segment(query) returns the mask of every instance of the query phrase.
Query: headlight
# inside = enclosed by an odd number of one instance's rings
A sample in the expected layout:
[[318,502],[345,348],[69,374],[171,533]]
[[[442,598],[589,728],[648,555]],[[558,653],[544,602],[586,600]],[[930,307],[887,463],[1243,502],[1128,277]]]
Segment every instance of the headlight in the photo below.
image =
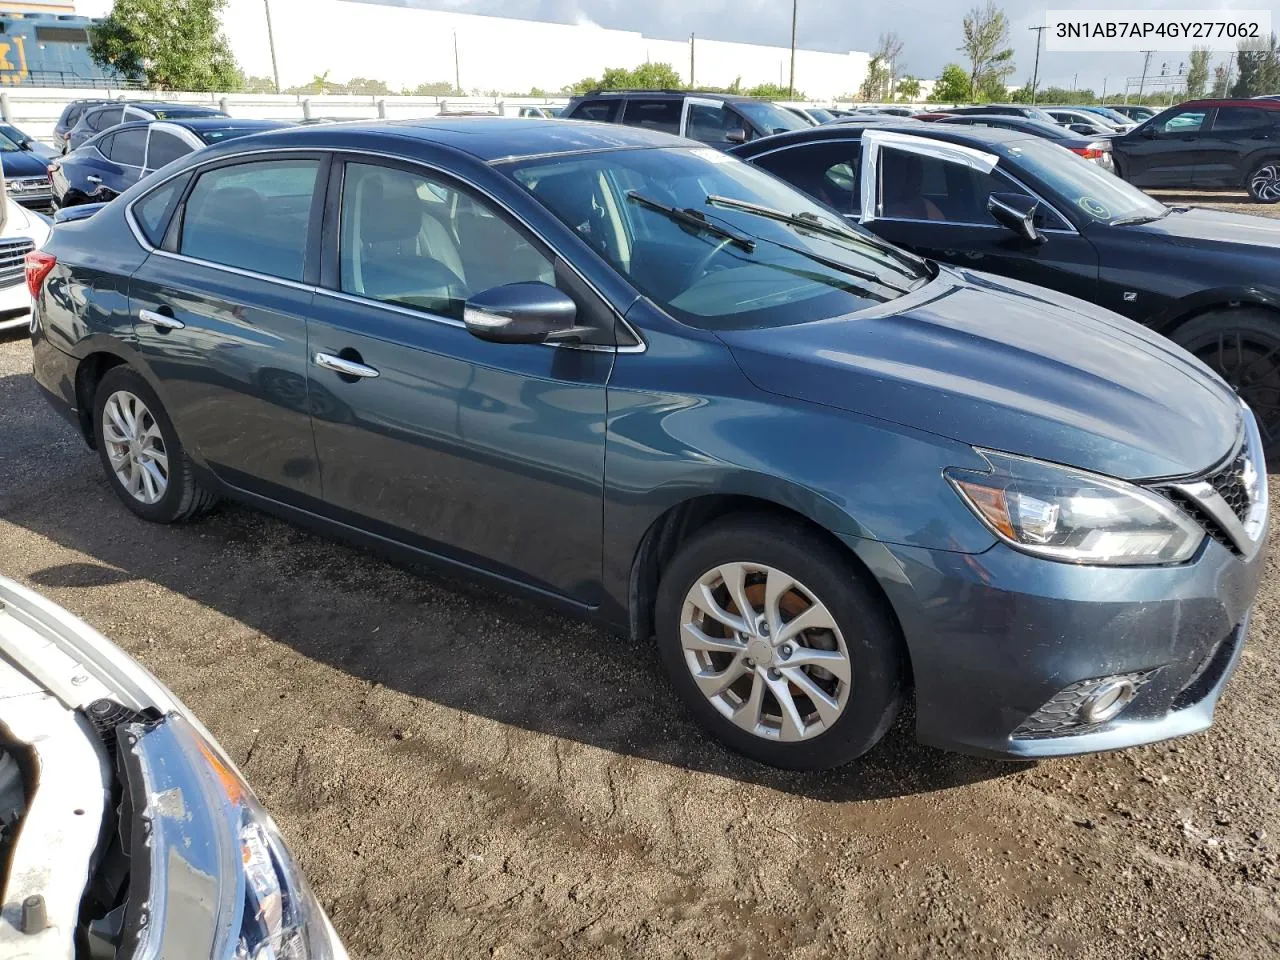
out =
[[129,903],[139,943],[134,958],[177,956],[198,960],[346,960],[347,954],[296,866],[273,821],[222,753],[179,714],[171,714],[156,722],[123,726],[126,768],[135,815],[141,820],[132,831],[133,865]]
[[1075,469],[985,450],[978,451],[993,467],[989,473],[953,468],[946,470],[948,480],[978,517],[1002,540],[1022,551],[1062,562],[1110,565],[1173,564],[1192,557],[1205,535],[1201,527],[1166,498],[1135,485]]

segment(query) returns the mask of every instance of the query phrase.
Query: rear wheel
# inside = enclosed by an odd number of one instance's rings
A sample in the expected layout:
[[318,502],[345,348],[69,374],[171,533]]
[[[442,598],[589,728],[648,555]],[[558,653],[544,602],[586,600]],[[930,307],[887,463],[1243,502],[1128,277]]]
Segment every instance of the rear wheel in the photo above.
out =
[[1262,162],[1251,172],[1246,184],[1250,195],[1255,201],[1263,203],[1273,203],[1280,202],[1280,160],[1270,159]]
[[140,517],[153,522],[169,523],[188,520],[206,511],[216,503],[216,496],[200,484],[173,427],[156,394],[141,376],[126,366],[117,366],[104,375],[95,392],[93,420],[97,448],[109,483],[125,505]]
[[1174,331],[1172,339],[1218,373],[1253,410],[1259,426],[1269,464],[1280,464],[1280,315],[1264,309],[1245,309],[1219,310],[1196,317]]
[[763,763],[796,770],[826,769],[853,760],[875,745],[893,722],[902,700],[903,672],[902,646],[895,623],[847,555],[800,523],[745,517],[718,522],[684,545],[662,574],[655,614],[660,654],[674,688],[703,726],[729,746]]

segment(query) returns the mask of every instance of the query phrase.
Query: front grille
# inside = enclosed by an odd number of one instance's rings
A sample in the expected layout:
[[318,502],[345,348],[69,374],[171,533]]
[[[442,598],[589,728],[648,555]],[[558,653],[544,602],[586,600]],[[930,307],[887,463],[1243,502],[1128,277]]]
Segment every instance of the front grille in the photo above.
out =
[[1252,506],[1244,477],[1249,466],[1247,453],[1243,450],[1227,467],[1206,479],[1226,502],[1241,522],[1245,522]]
[[1215,521],[1192,499],[1175,490],[1169,490],[1165,493],[1186,513],[1203,528],[1210,537],[1234,553],[1239,554],[1239,550],[1235,544]]
[[25,255],[35,249],[35,245],[32,240],[25,238],[13,240],[0,240],[0,288],[5,288],[23,280],[25,273],[25,266],[24,261]]

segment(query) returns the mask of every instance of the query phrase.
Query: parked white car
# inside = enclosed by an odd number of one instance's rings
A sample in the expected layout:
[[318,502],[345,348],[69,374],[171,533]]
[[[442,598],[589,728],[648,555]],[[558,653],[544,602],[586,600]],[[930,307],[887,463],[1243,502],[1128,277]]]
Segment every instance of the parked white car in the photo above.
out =
[[26,326],[30,319],[31,296],[25,281],[25,255],[46,243],[52,222],[41,213],[24,207],[9,198],[3,187],[3,172],[0,168],[0,332]]

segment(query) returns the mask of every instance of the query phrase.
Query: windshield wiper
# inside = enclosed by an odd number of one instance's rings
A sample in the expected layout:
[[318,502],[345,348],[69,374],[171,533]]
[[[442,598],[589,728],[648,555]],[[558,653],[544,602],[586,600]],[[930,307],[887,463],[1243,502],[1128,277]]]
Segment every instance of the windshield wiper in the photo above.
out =
[[628,191],[627,196],[630,201],[662,214],[675,222],[691,228],[718,236],[737,245],[749,254],[754,251],[756,244],[753,238],[707,219],[704,214],[693,208],[677,208],[645,196],[635,191]]
[[1115,219],[1109,222],[1109,226],[1136,225],[1150,223],[1163,219],[1172,213],[1174,208],[1170,207],[1166,207],[1163,211],[1157,214],[1148,214],[1125,217]]
[[724,207],[756,215],[833,238],[848,240],[876,250],[899,261],[910,269],[917,270],[926,269],[924,261],[887,244],[882,243],[844,227],[824,220],[810,210],[797,213],[789,213],[766,206],[719,195],[709,195],[706,202],[711,205]]

